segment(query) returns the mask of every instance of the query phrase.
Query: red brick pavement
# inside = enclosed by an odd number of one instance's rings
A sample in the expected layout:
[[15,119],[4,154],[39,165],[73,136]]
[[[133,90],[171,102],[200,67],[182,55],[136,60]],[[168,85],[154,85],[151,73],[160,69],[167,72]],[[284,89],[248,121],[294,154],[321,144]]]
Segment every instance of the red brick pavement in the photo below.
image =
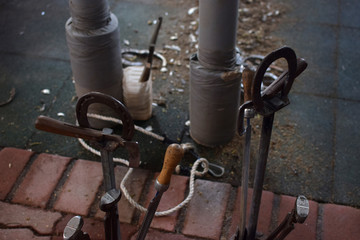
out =
[[[29,151],[13,148],[5,148],[0,151],[0,172],[1,176],[0,193],[0,239],[37,239],[41,240],[56,239],[62,239],[62,232],[68,220],[74,215],[80,215],[84,217],[85,224],[83,229],[91,235],[92,239],[104,239],[103,214],[98,211],[94,211],[99,200],[97,196],[101,195],[102,174],[101,163],[83,160],[74,160],[75,164],[70,164],[71,159],[60,156],[47,154],[36,154]],[[183,240],[192,239],[228,239],[235,231],[239,221],[239,203],[240,189],[225,183],[214,182],[196,179],[194,196],[188,206],[173,216],[155,219],[147,236],[148,240],[165,239]],[[310,200],[310,215],[303,225],[297,225],[294,231],[290,233],[287,239],[292,240],[328,240],[343,239],[352,240],[359,239],[360,231],[358,225],[360,221],[360,209],[332,204],[320,204]],[[265,190],[263,193],[258,230],[266,234],[290,211],[294,204],[295,197],[274,194]],[[127,185],[132,196],[146,206],[148,201],[154,193],[152,185],[145,183],[153,174],[146,170],[136,169],[130,177]],[[122,199],[119,208],[122,235],[123,239],[134,239],[141,223],[141,214]],[[181,176],[173,176],[168,196],[164,195],[160,208],[167,208],[182,200],[188,191],[187,182],[189,178]],[[118,166],[115,171],[118,181],[123,178],[127,168]],[[251,188],[249,193],[251,197]]]

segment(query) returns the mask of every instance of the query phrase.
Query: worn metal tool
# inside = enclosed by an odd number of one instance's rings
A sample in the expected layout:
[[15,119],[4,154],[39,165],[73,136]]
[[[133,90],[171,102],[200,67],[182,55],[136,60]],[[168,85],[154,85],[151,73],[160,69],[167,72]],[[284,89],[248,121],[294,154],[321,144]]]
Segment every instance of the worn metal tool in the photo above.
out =
[[288,213],[284,219],[280,224],[266,239],[267,240],[282,240],[295,228],[294,224],[297,223],[304,223],[304,222],[309,214],[309,203],[306,197],[301,195],[299,196],[298,196],[295,202],[295,205],[291,212]]
[[105,233],[105,239],[108,240],[119,240],[121,239],[119,230],[119,224],[118,219],[119,217],[117,213],[117,204],[120,200],[121,196],[121,191],[117,189],[112,189],[108,191],[101,197],[101,199],[99,204],[99,208],[106,213],[104,221]]
[[[295,78],[303,72],[307,66],[307,63],[302,59],[297,59],[294,51],[288,47],[283,47],[271,53],[265,57],[259,66],[256,72],[252,84],[251,91],[252,101],[245,101],[243,105],[240,107],[238,119],[238,131],[240,135],[244,133],[244,120],[247,109],[251,108],[255,109],[255,112],[263,116],[263,120],[262,127],[259,150],[259,158],[256,166],[253,193],[250,209],[248,228],[244,228],[243,224],[246,219],[242,219],[241,224],[241,228],[235,236],[235,240],[254,240],[255,238],[261,199],[262,190],[268,154],[274,117],[275,112],[288,105],[289,103],[288,94]],[[272,83],[263,91],[261,91],[261,87],[266,71],[271,64],[280,58],[284,58],[287,62],[288,66],[288,70]],[[243,213],[242,218],[244,218],[244,211],[246,214],[246,206],[243,199],[241,205]],[[246,197],[246,192],[243,191],[242,198]],[[245,146],[245,151],[247,147]]]
[[[107,193],[103,196],[112,196],[114,201],[110,203],[106,203],[102,205],[106,213],[105,229],[106,233],[106,240],[121,240],[120,227],[118,218],[117,205],[113,203],[121,198],[120,191],[118,198],[114,196],[114,191],[116,191],[113,156],[113,151],[120,146],[124,147],[128,150],[129,156],[129,167],[138,167],[140,160],[138,143],[130,141],[134,134],[134,123],[129,113],[123,104],[119,101],[111,96],[96,92],[92,92],[83,96],[78,100],[76,108],[77,119],[80,126],[73,125],[43,116],[39,116],[35,124],[37,129],[63,135],[90,140],[90,143],[100,148],[102,166],[103,170],[105,190]],[[104,128],[102,132],[97,130],[91,129],[87,115],[89,106],[95,103],[103,104],[113,109],[120,117],[123,123],[123,127],[121,136],[112,134],[112,129]],[[110,205],[112,207],[106,207]]]
[[163,166],[161,171],[155,183],[155,188],[157,192],[155,196],[151,201],[148,208],[146,215],[144,219],[138,235],[136,240],[141,240],[145,239],[146,235],[151,223],[161,199],[162,195],[169,187],[172,174],[175,168],[182,158],[184,154],[183,148],[178,144],[171,144],[167,149],[165,154]]
[[[239,230],[239,239],[244,240],[246,236],[246,215],[247,217],[246,211],[248,191],[248,186],[250,163],[250,152],[251,134],[252,128],[250,120],[255,116],[255,112],[253,108],[249,107],[244,110],[245,112],[244,118],[246,119],[247,125],[245,131],[245,143],[243,156],[242,171],[242,180],[241,178],[242,193],[240,199],[240,208],[242,209]],[[249,69],[244,69],[242,75],[244,90],[244,102],[251,101],[251,88],[254,75],[254,72]],[[244,132],[239,132],[239,135],[243,135]]]
[[142,73],[141,77],[139,81],[141,82],[145,82],[149,80],[152,63],[154,53],[155,49],[156,42],[162,22],[162,17],[159,17],[157,25],[155,30],[153,34],[150,42],[148,58],[147,57],[147,62],[145,63],[145,67]]
[[81,230],[83,226],[84,222],[81,216],[74,216],[74,217],[70,219],[65,228],[63,234],[63,239],[66,240],[90,240],[90,239],[89,235]]
[[[275,112],[288,105],[289,103],[288,94],[296,77],[305,69],[307,65],[305,61],[301,59],[297,60],[295,52],[290,47],[283,47],[273,52],[266,56],[256,71],[252,87],[253,106],[257,113],[263,115],[263,119],[260,142],[259,149],[259,158],[256,167],[253,191],[252,203],[250,207],[250,215],[248,229],[248,240],[252,240],[255,239],[256,230],[264,180],[272,130],[273,123]],[[287,62],[288,66],[288,71],[279,77],[280,81],[274,81],[265,91],[261,92],[261,84],[265,73],[270,64],[283,57]]]

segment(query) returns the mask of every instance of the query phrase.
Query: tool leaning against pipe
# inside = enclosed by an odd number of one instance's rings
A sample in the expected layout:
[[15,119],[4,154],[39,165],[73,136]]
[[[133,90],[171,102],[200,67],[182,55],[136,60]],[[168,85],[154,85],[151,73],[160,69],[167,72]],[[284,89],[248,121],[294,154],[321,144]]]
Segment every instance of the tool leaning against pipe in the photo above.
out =
[[[240,106],[238,118],[238,131],[239,135],[246,134],[245,138],[245,142],[242,177],[242,195],[240,201],[240,206],[241,214],[240,225],[236,233],[233,237],[234,240],[252,240],[256,239],[256,231],[260,207],[262,192],[272,129],[274,117],[275,113],[289,104],[288,94],[292,86],[294,79],[302,73],[306,69],[307,65],[304,59],[297,58],[294,50],[288,47],[283,47],[272,52],[265,57],[257,69],[254,76],[247,70],[243,73],[244,95],[244,103]],[[247,215],[246,217],[248,178],[250,155],[251,127],[250,120],[255,114],[263,115],[263,120],[259,148],[259,155],[256,166],[252,200],[251,201],[248,223],[246,228]],[[303,196],[299,196],[296,201],[294,209],[286,217],[280,225],[265,240],[283,240],[294,228],[294,224],[304,222],[309,213],[309,201]],[[272,63],[280,58],[284,58],[287,62],[288,66],[288,70],[272,83],[263,91],[261,91],[261,84],[267,69]],[[247,122],[247,126],[244,130],[244,118]]]
[[[43,116],[39,116],[35,124],[37,129],[57,134],[90,140],[91,144],[100,148],[101,156],[101,160],[104,179],[104,184],[106,193],[102,196],[99,208],[106,213],[104,224],[106,240],[120,240],[121,238],[117,204],[121,197],[121,191],[116,189],[113,156],[112,156],[114,150],[121,146],[127,149],[129,156],[129,167],[138,167],[140,160],[138,143],[131,141],[134,134],[134,124],[130,114],[122,103],[111,96],[95,92],[91,92],[81,97],[78,101],[76,107],[77,120],[80,126],[73,125]],[[87,115],[90,104],[103,104],[113,109],[120,117],[123,123],[122,135],[120,136],[113,134],[111,129],[105,128],[101,131],[91,129]],[[88,235],[81,230],[83,223],[81,217],[75,215],[68,223],[64,230],[64,239],[71,239],[75,240],[90,239]]]

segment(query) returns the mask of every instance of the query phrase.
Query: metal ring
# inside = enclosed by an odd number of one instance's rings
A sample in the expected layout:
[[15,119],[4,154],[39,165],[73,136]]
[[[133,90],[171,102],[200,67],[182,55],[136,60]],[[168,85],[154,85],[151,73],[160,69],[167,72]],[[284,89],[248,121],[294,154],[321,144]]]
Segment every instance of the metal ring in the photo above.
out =
[[84,95],[78,100],[76,107],[76,113],[78,122],[81,127],[89,128],[91,127],[89,123],[87,115],[89,106],[94,103],[100,103],[105,105],[111,108],[120,115],[120,118],[123,124],[123,127],[121,137],[126,140],[130,141],[135,133],[134,124],[133,120],[130,114],[124,105],[118,100],[111,96],[102,93],[96,92],[91,92]]
[[281,91],[283,96],[287,96],[288,92],[289,92],[295,77],[297,66],[297,59],[294,50],[288,47],[283,47],[279,49],[272,52],[263,59],[256,72],[254,78],[252,85],[252,98],[255,110],[260,113],[264,112],[264,103],[261,97],[261,84],[264,78],[267,68],[275,61],[281,58],[285,58],[288,64],[288,79]]

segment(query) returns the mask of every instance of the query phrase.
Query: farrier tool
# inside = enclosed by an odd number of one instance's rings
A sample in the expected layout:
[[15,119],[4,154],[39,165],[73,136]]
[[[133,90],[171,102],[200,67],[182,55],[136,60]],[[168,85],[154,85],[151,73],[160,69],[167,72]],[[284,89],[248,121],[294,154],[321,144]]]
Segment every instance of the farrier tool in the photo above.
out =
[[89,235],[81,230],[83,226],[84,222],[81,216],[75,216],[69,220],[64,230],[63,237],[64,240],[90,240],[90,239]]
[[169,187],[172,174],[175,168],[182,158],[184,154],[183,148],[178,144],[171,144],[167,149],[165,154],[163,166],[161,171],[155,182],[155,188],[157,192],[155,196],[151,201],[148,208],[146,215],[144,219],[138,235],[136,240],[141,240],[145,239],[146,235],[151,223],[161,199],[162,195]]
[[[90,140],[90,143],[100,148],[102,165],[104,178],[104,183],[106,192],[100,203],[100,209],[106,212],[105,221],[105,230],[106,240],[121,240],[118,216],[117,203],[121,197],[120,191],[116,190],[113,159],[112,154],[119,146],[125,147],[129,154],[129,167],[138,167],[140,158],[138,143],[131,141],[134,134],[134,123],[129,113],[123,104],[113,97],[101,93],[93,92],[83,96],[78,100],[76,108],[77,119],[80,126],[77,126],[63,122],[44,116],[39,116],[35,124],[37,129],[63,135]],[[122,136],[112,134],[112,129],[104,128],[102,132],[97,130],[91,129],[87,116],[89,106],[95,103],[103,104],[113,109],[120,117],[123,123]],[[77,232],[81,231],[81,226]]]
[[[246,108],[244,116],[246,119],[247,125],[245,131],[245,141],[243,157],[242,172],[242,177],[241,182],[242,190],[241,188],[242,193],[240,199],[240,206],[242,210],[239,229],[240,239],[243,239],[246,234],[246,211],[248,191],[249,170],[250,166],[250,152],[251,134],[252,128],[250,120],[255,116],[254,108]],[[244,69],[242,75],[244,90],[244,102],[247,102],[251,100],[251,88],[254,72],[249,69]]]
[[145,82],[149,80],[150,74],[153,58],[154,53],[155,49],[156,42],[162,22],[162,17],[159,17],[157,25],[151,39],[149,48],[149,52],[147,60],[146,64],[145,62],[145,67],[140,78],[140,82]]
[[[254,108],[255,112],[263,116],[263,120],[262,127],[259,150],[259,158],[256,167],[252,199],[250,209],[249,222],[248,227],[244,229],[244,221],[246,221],[246,203],[244,206],[245,198],[247,193],[243,192],[244,196],[242,201],[241,208],[242,214],[241,227],[234,238],[238,240],[254,240],[255,238],[263,185],[269,148],[273,122],[275,112],[289,104],[288,94],[292,86],[294,79],[304,71],[308,64],[302,59],[297,59],[294,51],[288,47],[283,47],[271,53],[265,57],[259,66],[256,72],[252,83],[251,92],[251,100],[244,102],[239,111],[238,126],[238,133],[241,135],[245,133],[244,128],[244,119],[246,115],[246,109]],[[284,58],[287,62],[288,66],[288,70],[282,74],[279,78],[272,83],[263,91],[261,91],[261,84],[267,69],[272,63],[280,58]],[[247,160],[244,156],[245,166]],[[247,121],[249,124],[249,117]],[[246,151],[247,146],[244,147]],[[245,188],[248,186],[241,186]]]
[[276,229],[268,236],[266,240],[282,240],[295,228],[294,224],[297,223],[304,223],[309,213],[309,203],[305,196],[299,195],[295,202],[295,205],[292,211],[287,214],[284,219]]

